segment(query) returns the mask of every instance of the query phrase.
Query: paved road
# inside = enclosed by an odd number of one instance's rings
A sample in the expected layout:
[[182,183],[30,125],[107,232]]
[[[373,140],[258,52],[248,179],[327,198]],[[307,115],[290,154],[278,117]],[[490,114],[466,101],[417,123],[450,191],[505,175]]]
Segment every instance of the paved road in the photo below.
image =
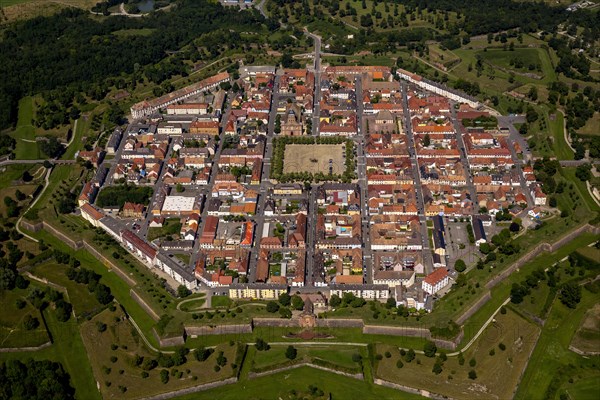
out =
[[460,158],[464,168],[467,185],[469,196],[473,204],[474,210],[473,208],[474,213],[477,213],[477,192],[475,187],[473,183],[473,178],[471,172],[469,163],[466,152],[466,149],[463,138],[463,133],[464,129],[458,120],[456,114],[455,103],[452,101],[450,105],[453,125],[454,125],[455,134],[458,148],[460,152]]
[[358,183],[360,188],[361,206],[361,233],[363,240],[363,276],[365,283],[371,284],[374,278],[374,274],[370,236],[370,230],[368,206],[368,198],[366,168],[366,157],[364,152],[365,136],[367,133],[365,130],[365,124],[363,120],[364,106],[362,100],[362,79],[360,76],[355,79],[355,89],[357,101],[357,120],[358,134],[353,138],[357,150],[356,154]]
[[313,39],[315,47],[314,56],[314,62],[313,67],[315,75],[315,87],[313,99],[314,103],[313,105],[312,128],[312,133],[315,137],[319,135],[319,121],[320,111],[321,89],[321,37],[317,35],[313,34],[304,29],[305,34]]
[[407,86],[407,82],[402,82],[401,85],[403,106],[403,110],[405,119],[405,130],[413,172],[413,176],[415,181],[415,189],[417,200],[417,207],[419,215],[419,220],[421,229],[422,243],[422,255],[426,274],[433,272],[433,260],[429,244],[427,224],[427,220],[425,215],[424,200],[422,190],[422,186],[416,153],[416,149],[411,125],[410,112],[408,108]]

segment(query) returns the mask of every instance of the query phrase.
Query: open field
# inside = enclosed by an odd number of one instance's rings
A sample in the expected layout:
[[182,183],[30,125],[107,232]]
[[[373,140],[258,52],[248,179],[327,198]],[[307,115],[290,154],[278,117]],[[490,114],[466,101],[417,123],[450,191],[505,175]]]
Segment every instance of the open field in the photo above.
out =
[[576,332],[571,343],[573,346],[579,350],[587,352],[600,352],[600,303],[597,303],[587,312],[579,328]]
[[600,377],[592,377],[590,378],[583,379],[572,385],[567,389],[565,391],[569,399],[584,400],[598,400],[598,393],[600,393]]
[[[107,310],[82,326],[82,335],[89,355],[96,379],[100,384],[101,393],[106,398],[136,398],[175,390],[204,383],[227,378],[233,375],[234,371],[232,367],[236,357],[236,346],[223,345],[218,347],[213,355],[203,362],[197,362],[193,354],[188,354],[187,361],[182,365],[170,368],[170,378],[167,384],[163,384],[159,375],[163,369],[159,366],[147,371],[148,375],[145,379],[142,375],[143,369],[132,364],[131,359],[137,355],[146,358],[156,358],[156,354],[151,353],[145,346],[130,323],[124,318],[124,314],[118,309],[114,312]],[[217,373],[213,368],[216,364],[215,360],[219,351],[223,351],[228,363]],[[105,323],[108,328],[103,332],[99,332],[97,323]],[[175,371],[182,372],[182,376],[178,378]]]
[[[373,400],[390,399],[403,400],[424,399],[423,397],[367,383],[362,381],[307,367],[300,368],[283,372],[222,387],[176,398],[179,400],[211,400],[217,398],[221,400],[234,400],[245,399],[249,400],[268,399],[280,399],[284,400],[293,399],[292,390],[304,394],[303,398],[316,398],[308,396],[308,388],[310,384],[324,391],[326,395],[331,394],[331,399],[353,399],[359,397],[365,400]],[[317,399],[328,398],[324,396]]]
[[[536,326],[509,310],[505,315],[498,314],[493,322],[475,342],[464,355],[464,365],[460,365],[458,357],[449,357],[443,366],[443,370],[438,376],[431,371],[436,359],[419,354],[411,363],[404,360],[402,368],[397,368],[396,363],[401,357],[399,350],[391,346],[377,346],[377,352],[382,355],[388,350],[392,355],[391,359],[385,357],[377,363],[376,375],[386,380],[424,389],[454,398],[487,399],[506,399],[511,398],[520,376],[527,363],[531,351],[535,343],[539,330]],[[477,375],[477,379],[469,379],[468,372],[475,369]],[[470,365],[471,358],[475,360],[476,365]],[[501,344],[505,345],[505,350],[501,350]],[[495,350],[491,356],[491,350]]]
[[328,144],[315,144],[311,145],[293,144],[287,144],[285,148],[284,163],[283,173],[299,172],[322,173],[328,174],[331,160],[332,174],[343,174],[345,167],[343,144],[332,145]]

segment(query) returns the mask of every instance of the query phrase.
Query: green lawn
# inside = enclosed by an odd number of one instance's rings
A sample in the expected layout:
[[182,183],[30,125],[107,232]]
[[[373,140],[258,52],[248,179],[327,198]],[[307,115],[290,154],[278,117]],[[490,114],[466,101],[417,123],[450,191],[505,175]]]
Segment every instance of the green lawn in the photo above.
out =
[[232,303],[231,299],[227,296],[212,296],[211,299],[211,307],[214,308],[225,307],[229,307]]
[[245,399],[249,400],[268,399],[289,399],[292,390],[303,393],[309,398],[307,394],[309,385],[316,386],[324,391],[326,395],[330,393],[332,399],[353,399],[358,398],[366,400],[397,399],[395,400],[423,399],[423,397],[375,385],[362,381],[307,367],[301,367],[296,369],[287,371],[251,380],[246,380],[230,385],[180,397],[176,400],[212,400],[216,398],[220,400],[234,400]]
[[[539,50],[535,48],[515,48],[514,51],[505,51],[502,49],[489,49],[486,51],[479,51],[475,54],[482,57],[486,61],[503,68],[510,69],[521,72],[530,72],[535,74],[539,74],[541,73],[535,70],[529,71],[528,66],[530,64],[541,66],[541,60],[539,54],[538,55]],[[523,63],[523,67],[517,67],[514,65],[510,65],[510,61],[515,59],[519,60]]]
[[600,392],[600,376],[580,380],[570,386],[565,390],[568,395],[570,399],[577,400],[597,400]]
[[24,97],[19,101],[18,120],[15,131],[11,134],[16,140],[15,159],[39,159],[41,156],[36,140],[35,128],[32,124],[34,110],[33,109],[33,97]]
[[[575,332],[578,328],[587,310],[598,300],[598,296],[591,293],[584,289],[582,300],[575,310],[569,309],[558,300],[554,302],[536,347],[534,351],[515,398],[531,400],[546,398],[546,392],[553,378],[567,386],[565,388],[568,392],[571,385],[566,382],[569,378],[573,378],[576,384],[580,379],[589,377],[600,378],[600,373],[593,358],[584,358],[568,350],[568,347]],[[585,391],[590,388],[587,384],[579,389]]]
[[161,228],[148,228],[147,240],[152,241],[155,239],[168,236],[178,235],[181,229],[182,223],[181,225],[180,219],[176,218],[170,218],[166,219]]

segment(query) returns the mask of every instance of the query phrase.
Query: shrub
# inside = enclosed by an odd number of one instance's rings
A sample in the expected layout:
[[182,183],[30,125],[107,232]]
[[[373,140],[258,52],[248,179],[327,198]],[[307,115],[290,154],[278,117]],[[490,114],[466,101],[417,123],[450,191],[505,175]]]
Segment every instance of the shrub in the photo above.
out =
[[213,349],[206,349],[208,348],[201,347],[196,350],[195,355],[196,359],[201,362],[205,361],[214,351]]
[[468,374],[469,379],[473,380],[477,379],[477,375],[475,370],[470,370]]
[[160,374],[161,382],[164,384],[168,383],[169,379],[169,374],[168,370],[164,369],[160,371]]
[[404,364],[403,364],[402,360],[399,359],[396,364],[396,366],[398,369],[403,368]]
[[215,372],[219,372],[221,369],[219,365],[215,365],[214,368],[213,368]]
[[498,346],[501,351],[503,351],[507,348],[506,347],[504,343],[500,343]]
[[38,319],[28,314],[24,317],[23,321],[23,325],[26,330],[33,330],[37,328],[40,324]]
[[388,351],[387,350],[384,354],[385,357],[389,359],[390,357],[391,359],[391,353]]
[[106,331],[107,327],[107,325],[106,324],[101,322],[97,322],[96,325],[98,332],[100,332],[101,333]]
[[148,372],[144,371],[142,371],[141,376],[141,377],[145,379],[146,378],[150,377],[149,376]]
[[492,348],[489,352],[489,354],[490,356],[494,356],[495,354],[495,350]]
[[110,360],[112,363],[116,363],[118,360],[119,359],[115,356],[111,356],[110,359]]
[[287,358],[290,360],[294,360],[297,356],[297,350],[291,345],[287,347],[285,354],[286,358]]
[[476,366],[476,361],[473,357],[471,360],[470,358],[469,365],[469,366],[474,367]]
[[410,363],[411,362],[415,359],[415,354],[414,350],[410,349],[406,352],[405,358],[404,358],[406,362]]
[[430,341],[428,341],[424,346],[424,353],[426,357],[431,357],[429,358],[435,357],[435,355],[437,351],[437,347],[434,342]]
[[439,374],[443,371],[442,366],[442,364],[438,362],[436,362],[433,367],[432,370],[433,373],[437,375]]
[[352,361],[357,363],[361,362],[362,358],[362,356],[360,354],[356,353],[355,352],[352,356]]

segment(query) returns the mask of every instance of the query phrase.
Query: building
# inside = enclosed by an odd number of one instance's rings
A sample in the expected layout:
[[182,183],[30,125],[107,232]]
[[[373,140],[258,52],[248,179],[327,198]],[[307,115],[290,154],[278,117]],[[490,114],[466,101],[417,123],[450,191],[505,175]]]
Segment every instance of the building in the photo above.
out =
[[172,104],[167,107],[167,115],[204,115],[208,113],[208,109],[209,107],[208,103],[185,103],[181,104]]
[[427,293],[431,295],[435,294],[440,290],[448,285],[449,281],[448,270],[444,267],[435,270],[424,279],[422,283],[422,289]]
[[400,271],[387,270],[389,271],[379,271],[374,274],[373,284],[386,285],[391,288],[395,288],[395,287],[400,285],[406,287],[410,287],[414,285],[415,281],[415,272],[410,270]]
[[230,80],[228,72],[223,72],[201,81],[162,96],[152,100],[139,102],[133,105],[130,110],[133,118],[138,119],[149,116],[160,109],[179,102],[185,100],[185,99],[216,87],[222,83]]
[[386,301],[389,296],[389,289],[387,285],[373,285],[365,284],[361,285],[355,284],[343,284],[341,285],[335,284],[330,286],[330,296],[335,294],[342,298],[345,293],[351,293],[358,297],[368,300],[375,300]]
[[154,265],[171,277],[180,284],[183,285],[189,289],[193,289],[197,286],[197,282],[193,272],[189,266],[188,266],[172,254],[169,254],[160,249],[157,254],[154,260]]
[[250,283],[244,284],[238,284],[234,283],[234,284],[229,285],[229,297],[232,299],[246,299],[257,300],[261,299],[266,300],[274,300],[278,299],[280,295],[287,292],[287,285],[283,284],[254,284]]
[[100,220],[105,217],[104,213],[90,204],[85,202],[80,208],[82,217],[95,227],[100,227]]
[[120,232],[121,240],[123,244],[130,252],[143,261],[149,265],[152,265],[155,257],[156,257],[157,251],[154,247],[131,231],[129,230],[124,230]]
[[483,243],[487,242],[486,234],[484,230],[484,221],[483,217],[491,218],[488,216],[483,216],[475,215],[472,219],[472,223],[475,242],[476,246],[478,247]]
[[201,200],[200,196],[167,195],[162,205],[161,212],[161,216],[186,216],[194,213],[199,214],[201,213],[200,206]]

